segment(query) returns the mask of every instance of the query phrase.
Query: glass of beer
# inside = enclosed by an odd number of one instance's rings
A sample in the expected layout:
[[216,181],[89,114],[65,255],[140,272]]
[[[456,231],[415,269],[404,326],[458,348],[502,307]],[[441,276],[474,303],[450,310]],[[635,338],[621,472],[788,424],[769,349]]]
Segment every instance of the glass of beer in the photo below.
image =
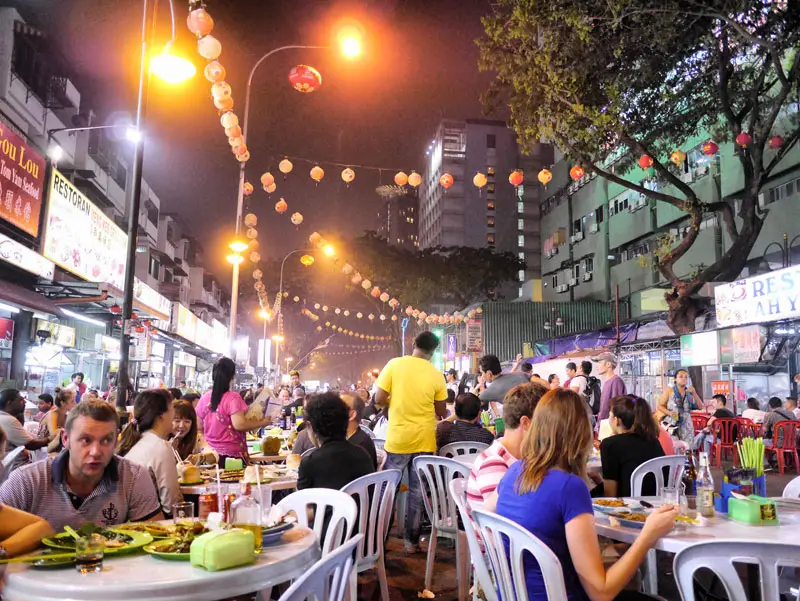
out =
[[77,570],[84,574],[102,571],[104,554],[105,538],[98,534],[92,534],[88,536],[81,537],[76,540],[76,552],[75,561]]

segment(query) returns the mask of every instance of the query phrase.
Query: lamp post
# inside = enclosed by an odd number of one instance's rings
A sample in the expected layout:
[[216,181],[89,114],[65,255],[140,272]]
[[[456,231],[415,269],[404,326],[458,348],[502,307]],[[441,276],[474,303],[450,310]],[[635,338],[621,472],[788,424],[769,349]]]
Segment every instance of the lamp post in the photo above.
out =
[[[316,251],[318,249],[312,248],[307,249],[296,249],[291,251],[285,255],[281,263],[278,298],[283,298],[283,279],[285,263],[288,258],[294,254],[299,253],[311,253]],[[329,257],[335,256],[335,250],[333,246],[327,245],[322,249],[324,254]],[[278,323],[279,331],[282,331],[282,314],[279,306],[278,313]]]
[[551,318],[553,322],[547,321],[543,324],[543,328],[548,331],[552,331],[552,335],[549,355],[553,355],[555,351],[555,339],[557,334],[555,328],[559,328],[564,327],[565,323],[561,316],[557,314],[559,310],[552,306],[551,311]]
[[[330,46],[304,45],[287,45],[269,51],[256,61],[249,74],[245,94],[245,107],[241,126],[243,139],[247,144],[250,98],[253,78],[258,67],[267,59],[277,53],[288,50],[328,50]],[[232,293],[229,336],[231,346],[233,345],[237,323],[239,276],[239,265],[233,264],[231,289]],[[246,162],[241,162],[239,172],[237,195],[237,210],[235,228],[235,234],[239,234],[241,229],[244,200],[244,189],[246,166]],[[360,41],[351,35],[341,40],[341,48],[346,57],[356,57],[360,52]]]
[[284,339],[282,335],[277,334],[272,336],[272,340],[275,342],[276,352],[276,356],[275,360],[278,370],[276,378],[276,384],[280,384],[281,374],[281,366],[279,361],[280,343],[282,343]]
[[[117,407],[123,409],[128,405],[129,369],[129,343],[128,330],[132,313],[135,271],[135,265],[142,180],[144,140],[141,138],[145,123],[145,112],[149,89],[149,75],[147,67],[148,54],[155,34],[157,0],[143,0],[143,7],[141,57],[135,128],[140,138],[135,147],[133,161],[131,193],[128,209],[128,221],[126,263],[125,277],[123,291],[122,326],[118,386]],[[175,25],[174,10],[170,0],[170,6],[172,18],[172,38],[165,48],[158,63],[154,60],[152,67],[156,74],[174,84],[194,75],[194,67],[187,61],[183,64],[177,57],[173,57],[166,66],[163,59],[168,57],[169,46],[175,38]]]
[[268,372],[269,367],[268,362],[268,350],[267,346],[268,340],[268,324],[271,322],[272,314],[270,311],[264,310],[260,310],[259,315],[263,320],[263,337],[264,343],[263,358],[262,356],[265,372],[265,381],[266,379],[266,375]]

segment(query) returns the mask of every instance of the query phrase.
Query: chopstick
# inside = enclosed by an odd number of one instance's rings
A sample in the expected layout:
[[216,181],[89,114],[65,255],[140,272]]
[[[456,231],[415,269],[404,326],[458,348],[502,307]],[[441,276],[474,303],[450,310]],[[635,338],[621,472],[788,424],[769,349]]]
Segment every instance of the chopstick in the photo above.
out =
[[0,564],[17,563],[23,563],[36,561],[44,559],[66,559],[75,557],[75,552],[70,553],[54,554],[47,554],[29,555],[13,558],[0,560]]
[[179,464],[183,464],[184,462],[175,448],[170,444],[170,447],[178,463]]

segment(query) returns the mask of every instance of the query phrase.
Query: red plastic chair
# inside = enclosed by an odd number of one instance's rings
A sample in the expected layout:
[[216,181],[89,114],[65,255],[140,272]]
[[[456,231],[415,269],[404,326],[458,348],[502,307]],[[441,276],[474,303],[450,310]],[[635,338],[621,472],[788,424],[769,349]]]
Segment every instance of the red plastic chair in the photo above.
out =
[[713,463],[713,459],[716,454],[716,465],[719,469],[721,465],[721,460],[722,452],[726,450],[732,451],[734,466],[738,465],[738,452],[735,443],[737,442],[739,422],[734,418],[718,418],[711,424],[711,431],[714,436],[714,441],[712,444],[712,456],[709,463]]
[[694,431],[695,435],[702,431],[706,427],[709,420],[709,416],[704,414],[691,414],[691,418],[693,423]]
[[[793,458],[796,471],[800,475],[800,460],[798,456],[797,437],[798,422],[789,420],[776,423],[773,427],[773,445],[765,447],[766,452],[775,452],[777,456],[779,473],[783,475],[785,467],[786,454]],[[782,441],[779,447],[778,441]]]
[[738,439],[741,440],[748,437],[752,438],[756,438],[760,437],[761,430],[761,426],[749,419],[740,417],[736,418],[738,423]]

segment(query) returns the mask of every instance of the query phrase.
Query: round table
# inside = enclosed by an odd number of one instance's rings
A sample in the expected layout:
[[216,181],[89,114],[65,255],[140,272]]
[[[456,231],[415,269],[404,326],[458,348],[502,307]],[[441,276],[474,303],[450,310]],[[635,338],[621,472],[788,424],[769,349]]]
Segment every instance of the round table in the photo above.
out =
[[113,558],[107,557],[102,572],[94,574],[79,574],[76,569],[53,570],[33,570],[22,564],[9,564],[6,574],[6,584],[3,594],[5,599],[17,601],[61,601],[75,599],[86,601],[106,601],[111,598],[120,601],[211,601],[263,590],[299,577],[320,558],[320,550],[312,531],[304,528],[297,540],[265,547],[253,565],[216,572],[210,572],[186,562],[168,561],[145,555],[122,556]]
[[[262,482],[262,488],[269,488],[274,491],[279,490],[290,490],[296,488],[297,484],[297,476],[289,476]],[[199,495],[204,493],[210,485],[216,489],[216,481],[210,481],[206,484],[196,485],[180,485],[181,491],[184,495]],[[231,493],[239,493],[242,485],[238,482],[222,482],[220,486],[224,494]],[[254,493],[257,489],[257,484],[252,484],[251,489]]]
[[[715,540],[761,541],[767,539],[773,541],[796,546],[800,555],[800,507],[796,508],[781,505],[778,509],[779,526],[753,526],[731,520],[724,514],[718,514],[713,518],[698,518],[702,524],[696,525],[679,523],[675,529],[656,543],[654,550],[676,553],[695,544]],[[642,531],[640,529],[618,526],[611,522],[606,514],[595,512],[595,526],[598,534],[620,542],[633,543]],[[646,563],[646,591],[655,594],[657,590],[657,574],[654,551],[649,551]],[[659,497],[642,497],[656,506],[662,504]]]

